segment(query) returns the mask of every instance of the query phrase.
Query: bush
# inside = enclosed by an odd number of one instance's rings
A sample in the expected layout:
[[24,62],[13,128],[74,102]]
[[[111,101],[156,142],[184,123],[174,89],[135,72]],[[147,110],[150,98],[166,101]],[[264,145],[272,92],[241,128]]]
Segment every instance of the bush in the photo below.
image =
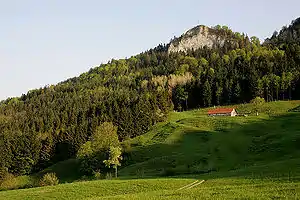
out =
[[6,169],[8,168],[0,167],[0,183],[6,179],[9,174],[8,170]]
[[44,175],[40,181],[40,186],[51,186],[58,185],[59,181],[55,173],[48,173]]
[[262,107],[265,102],[264,98],[258,97],[255,98],[250,101],[250,103],[254,105],[254,110],[256,113],[257,116],[259,111],[260,112],[262,109]]
[[94,171],[93,176],[93,178],[97,180],[101,179],[101,175],[100,170],[96,170],[98,171]]
[[261,105],[265,103],[265,99],[260,97],[257,97],[253,99],[249,102],[255,105]]
[[6,190],[21,189],[30,188],[39,186],[39,181],[36,177],[32,176],[17,176],[17,177],[12,174],[7,172],[6,174],[5,172],[5,176],[1,175],[0,186],[0,191],[2,190]]
[[18,182],[16,178],[13,174],[7,173],[4,178],[3,176],[2,179],[0,183],[0,189],[3,190],[18,189]]

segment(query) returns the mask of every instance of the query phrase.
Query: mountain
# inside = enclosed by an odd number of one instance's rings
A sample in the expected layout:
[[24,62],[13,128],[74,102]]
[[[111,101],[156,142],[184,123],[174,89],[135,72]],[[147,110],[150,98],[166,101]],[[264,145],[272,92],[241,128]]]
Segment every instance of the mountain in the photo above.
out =
[[[276,46],[272,45],[261,45],[255,36],[249,39],[247,35],[232,31],[226,26],[218,26],[211,28],[198,25],[167,45],[163,44],[127,59],[112,60],[80,75],[57,84],[30,91],[17,98],[10,98],[0,103],[0,178],[3,171],[17,175],[29,174],[42,170],[55,163],[71,158],[75,158],[79,149],[84,149],[89,152],[87,147],[95,139],[94,134],[98,133],[103,124],[112,124],[119,140],[124,141],[144,134],[159,122],[165,121],[172,110],[181,111],[218,105],[225,105],[249,102],[257,96],[269,101],[300,99],[300,46],[296,42],[291,45]],[[93,151],[91,157],[87,156],[88,160],[96,162],[89,169],[106,171],[103,167],[103,160],[96,160],[99,152]],[[98,140],[107,140],[106,136],[100,136]]]
[[283,26],[279,33],[276,30],[273,34],[271,38],[267,38],[266,40],[266,44],[273,44],[277,45],[285,43],[296,43],[300,44],[300,17],[292,21],[292,23],[288,26]]
[[179,52],[181,51],[186,53],[187,51],[192,50],[196,50],[200,48],[206,47],[211,48],[218,48],[222,47],[226,44],[224,43],[229,43],[234,44],[237,48],[238,46],[238,40],[240,35],[235,35],[228,27],[224,26],[223,27],[219,26],[214,27],[210,28],[206,26],[202,25],[199,25],[189,30],[179,37],[172,40],[169,45],[168,52]]

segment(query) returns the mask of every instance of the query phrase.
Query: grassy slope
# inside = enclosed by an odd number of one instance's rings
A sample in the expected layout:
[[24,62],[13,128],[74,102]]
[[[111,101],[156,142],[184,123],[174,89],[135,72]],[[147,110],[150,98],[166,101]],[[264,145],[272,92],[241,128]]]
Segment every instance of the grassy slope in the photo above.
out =
[[[213,197],[217,199],[240,197],[247,197],[255,199],[278,198],[294,198],[300,195],[300,144],[300,127],[299,122],[300,112],[286,112],[296,107],[300,104],[298,100],[288,102],[275,102],[269,103],[262,107],[263,113],[258,116],[238,117],[234,118],[228,117],[206,117],[206,109],[171,114],[168,121],[157,125],[149,133],[131,140],[132,150],[131,165],[124,167],[120,170],[120,177],[126,179],[152,177],[152,179],[101,181],[81,182],[69,184],[64,184],[53,187],[49,187],[0,192],[0,199],[39,199],[43,198],[78,199],[96,199],[102,197],[113,199],[182,199],[209,198]],[[176,189],[195,180],[194,179],[208,180],[196,188],[178,191]],[[238,105],[237,109],[241,112],[248,112],[252,110],[251,105]],[[162,175],[177,175],[178,178],[167,179],[153,178]],[[48,170],[63,172],[58,165]],[[63,180],[68,180],[66,175]]]
[[183,186],[193,182],[196,179],[182,179],[184,178],[170,179],[150,179],[128,180],[118,180],[108,181],[108,180],[84,182],[65,184],[51,187],[35,188],[23,190],[15,190],[3,192],[0,192],[0,199],[12,199],[17,200],[30,199],[34,200],[49,199],[131,199],[205,199],[232,199],[236,198],[259,199],[280,199],[287,198],[296,199],[300,193],[300,184],[298,183],[274,180],[237,179],[235,178],[217,179],[209,180],[196,187],[189,189],[177,190]]
[[10,177],[12,178],[8,179],[1,184],[0,185],[0,191],[3,190],[21,189],[24,188],[38,187],[39,185],[39,181],[44,174],[48,173],[53,172],[56,174],[60,181],[60,183],[70,183],[76,180],[80,180],[82,176],[79,172],[79,164],[77,160],[75,159],[68,159],[70,160],[63,161],[55,164],[36,174],[31,175],[27,175],[15,177]]
[[[206,113],[208,109],[195,110],[182,113],[172,113],[168,121],[157,125],[153,130],[142,136],[132,139],[131,143],[133,146],[132,161],[132,165],[124,168],[119,173],[124,176],[155,176],[163,174],[167,171],[169,174],[198,173],[205,173],[211,171],[226,172],[237,169],[247,172],[252,173],[251,171],[245,169],[262,166],[262,170],[268,165],[276,167],[272,163],[281,163],[278,161],[291,162],[289,166],[292,169],[286,169],[285,172],[294,171],[298,164],[292,161],[300,155],[300,128],[299,121],[300,113],[287,111],[298,106],[300,101],[292,101],[290,102],[272,102],[265,105],[262,109],[263,113],[258,116],[238,117],[207,117]],[[249,112],[253,108],[249,105],[238,105],[237,108],[239,112]],[[274,171],[282,172],[282,168]]]

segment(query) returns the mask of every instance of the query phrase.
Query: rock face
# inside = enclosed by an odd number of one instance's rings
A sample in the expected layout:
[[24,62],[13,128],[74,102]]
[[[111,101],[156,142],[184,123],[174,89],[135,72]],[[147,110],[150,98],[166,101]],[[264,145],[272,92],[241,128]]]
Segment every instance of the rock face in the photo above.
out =
[[170,44],[169,47],[168,52],[178,52],[183,51],[181,52],[186,52],[189,50],[202,48],[206,46],[210,48],[212,48],[216,46],[223,46],[225,41],[225,38],[217,35],[215,30],[205,26],[201,25],[200,25],[189,30],[185,33],[179,38],[174,39]]

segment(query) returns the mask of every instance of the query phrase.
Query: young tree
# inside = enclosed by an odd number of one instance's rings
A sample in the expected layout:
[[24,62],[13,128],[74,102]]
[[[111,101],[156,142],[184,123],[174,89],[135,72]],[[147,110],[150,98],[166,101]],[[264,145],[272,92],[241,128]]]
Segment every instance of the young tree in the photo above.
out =
[[265,75],[265,76],[262,77],[262,80],[265,92],[265,96],[267,100],[268,103],[269,100],[269,96],[270,94],[269,93],[270,89],[269,91],[270,87],[270,81],[269,77]]
[[204,85],[203,94],[204,107],[205,106],[207,107],[211,106],[212,97],[212,93],[210,84],[208,80],[207,79]]
[[221,104],[221,100],[223,91],[223,88],[217,81],[216,86],[216,101],[217,105],[220,105]]
[[265,102],[264,98],[258,97],[257,97],[253,99],[249,102],[254,105],[254,110],[255,108],[256,115],[258,115],[258,113],[261,107]]
[[263,81],[260,79],[257,80],[256,89],[256,95],[260,97],[264,96],[263,95]]
[[122,166],[121,165],[120,161],[122,160],[122,155],[121,157],[122,152],[120,147],[117,147],[111,146],[109,150],[109,157],[108,159],[103,161],[103,162],[108,168],[113,167],[115,170],[115,176],[117,179],[117,175],[118,171],[117,170],[118,166]]
[[174,93],[173,93],[175,100],[177,109],[180,111],[182,111],[182,105],[184,102],[185,106],[185,109],[187,109],[188,105],[188,101],[187,103],[188,97],[188,93],[185,89],[183,85],[178,85],[175,89]]
[[292,86],[293,78],[293,74],[291,72],[287,72],[289,73],[286,73],[286,85],[287,85],[289,92],[288,90],[289,96],[290,101],[292,98],[292,94],[291,96],[292,90]]
[[[270,77],[272,84],[272,86],[276,93],[276,100],[278,100],[280,84],[280,77],[274,74],[271,74]],[[273,95],[273,92],[272,93]]]
[[236,103],[240,103],[241,92],[241,88],[239,82],[237,82],[237,83],[234,90],[234,96]]
[[102,161],[106,159],[106,155],[109,150],[113,147],[114,148],[119,148],[120,144],[119,143],[117,132],[117,127],[116,127],[110,122],[105,122],[96,128],[96,129],[93,133],[90,139],[90,141],[88,141],[81,146],[77,154],[77,157],[80,161],[80,169],[83,173],[87,174],[91,174],[95,171],[106,169]]
[[108,149],[112,146],[119,146],[119,142],[117,132],[117,127],[112,124],[114,123],[110,122],[105,122],[98,126],[95,131],[91,137],[92,148],[95,152],[96,151],[103,149]]
[[285,93],[288,88],[287,80],[286,75],[285,71],[284,73],[283,71],[281,79],[280,88],[282,95],[282,100],[286,99],[285,98]]

